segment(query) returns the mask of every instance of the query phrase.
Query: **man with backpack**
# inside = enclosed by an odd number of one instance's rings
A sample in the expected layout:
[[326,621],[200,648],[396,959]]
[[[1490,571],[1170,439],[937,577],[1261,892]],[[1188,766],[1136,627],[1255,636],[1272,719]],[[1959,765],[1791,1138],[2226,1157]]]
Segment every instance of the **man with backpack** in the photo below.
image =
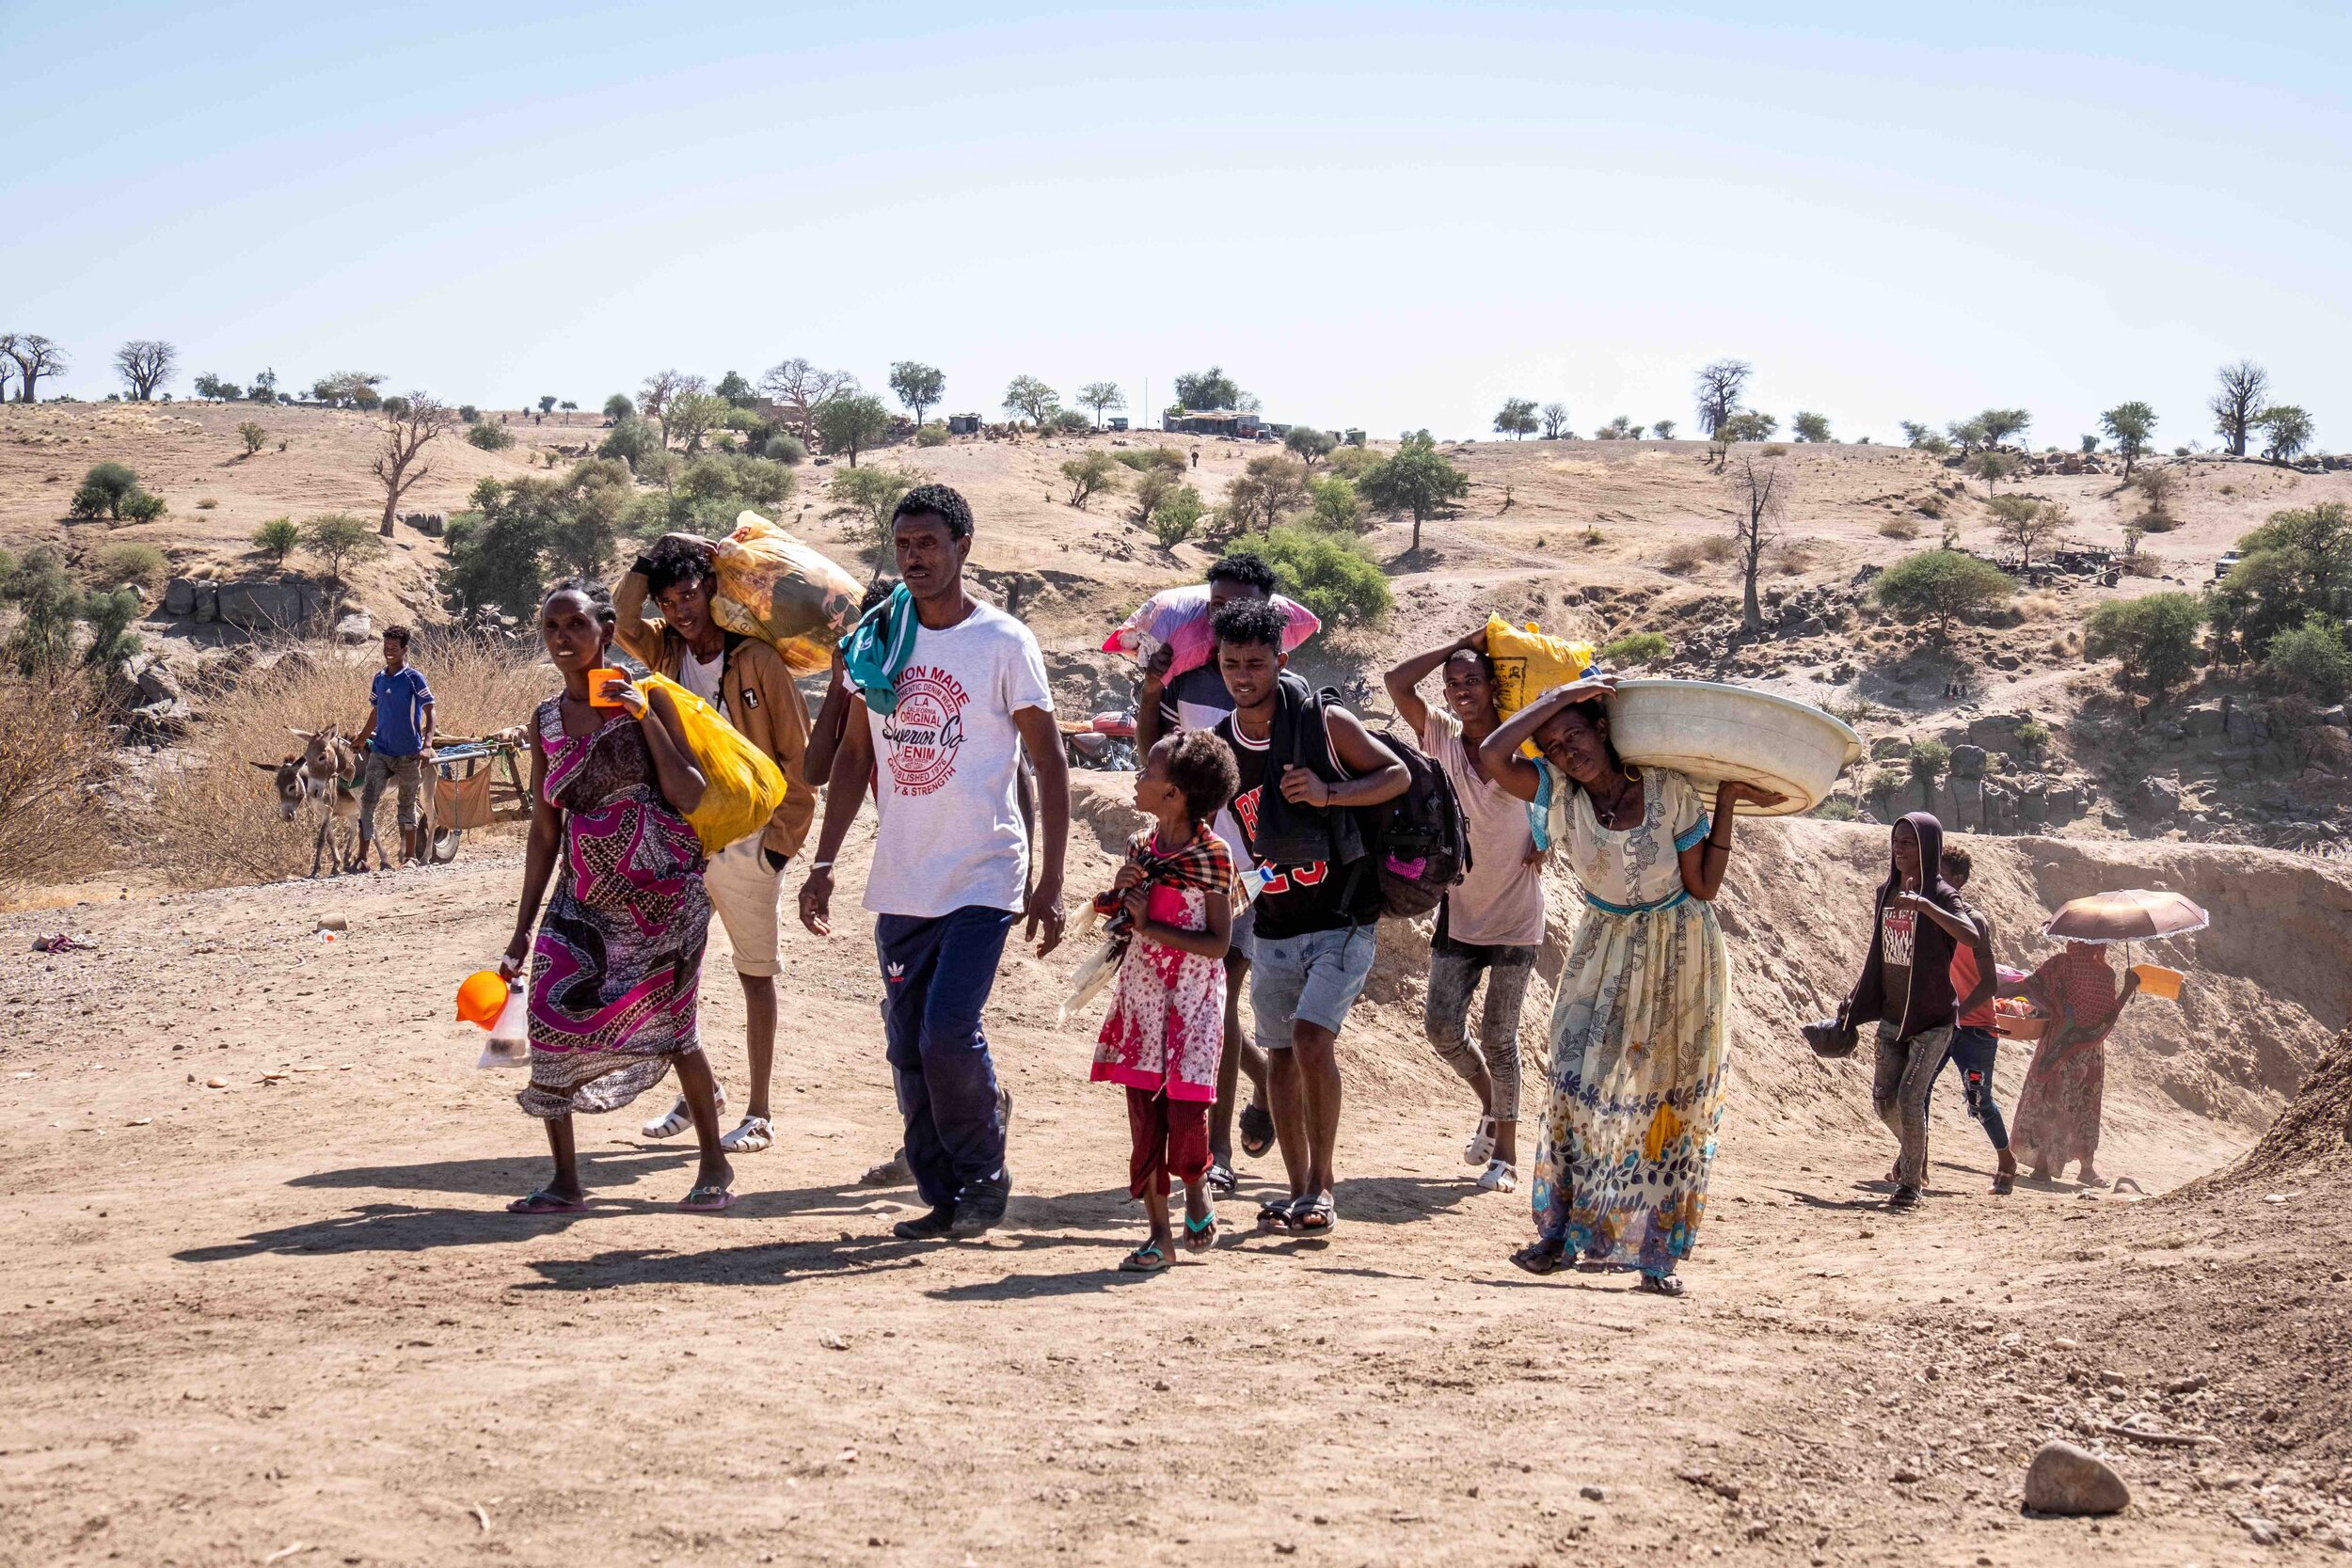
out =
[[[1518,1030],[1526,989],[1545,934],[1546,912],[1541,881],[1542,852],[1535,847],[1526,806],[1480,771],[1478,745],[1500,726],[1493,671],[1483,626],[1463,638],[1406,659],[1387,672],[1384,684],[1398,714],[1446,777],[1466,820],[1470,850],[1466,877],[1444,894],[1433,940],[1424,1022],[1427,1035],[1441,1059],[1470,1084],[1480,1101],[1482,1114],[1463,1154],[1467,1164],[1484,1169],[1476,1183],[1480,1191],[1510,1193],[1517,1189],[1517,1126],[1520,1075]],[[1471,1048],[1466,1028],[1471,997],[1483,974],[1486,985],[1477,1048]],[[1416,689],[1434,671],[1441,671],[1445,706],[1432,710]]]
[[1291,1196],[1260,1208],[1262,1228],[1326,1236],[1336,1224],[1333,1166],[1343,1091],[1334,1051],[1338,1035],[1370,972],[1385,893],[1360,812],[1403,796],[1413,781],[1406,765],[1327,692],[1317,694],[1285,670],[1284,612],[1268,600],[1250,598],[1225,604],[1213,618],[1217,662],[1234,706],[1215,730],[1234,752],[1240,782],[1230,814],[1254,871],[1251,1003],[1258,1045],[1268,1053],[1272,1108]]

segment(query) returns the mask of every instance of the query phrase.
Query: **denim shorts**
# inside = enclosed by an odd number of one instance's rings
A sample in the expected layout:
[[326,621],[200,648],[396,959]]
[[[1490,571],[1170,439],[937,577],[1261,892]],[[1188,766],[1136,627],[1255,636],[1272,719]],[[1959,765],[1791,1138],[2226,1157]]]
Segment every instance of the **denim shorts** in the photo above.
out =
[[1257,1045],[1265,1050],[1286,1050],[1292,1046],[1292,1022],[1298,1019],[1336,1033],[1367,982],[1376,949],[1375,927],[1370,923],[1349,928],[1314,932],[1286,939],[1252,938],[1251,998]]

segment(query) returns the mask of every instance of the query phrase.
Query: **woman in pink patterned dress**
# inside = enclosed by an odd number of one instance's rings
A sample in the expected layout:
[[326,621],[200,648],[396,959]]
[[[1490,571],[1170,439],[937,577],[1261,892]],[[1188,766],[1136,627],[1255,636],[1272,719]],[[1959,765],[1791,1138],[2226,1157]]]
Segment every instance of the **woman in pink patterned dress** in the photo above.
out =
[[618,1110],[675,1069],[701,1142],[701,1167],[681,1208],[714,1212],[731,1205],[731,1170],[720,1148],[714,1078],[698,1044],[698,976],[711,909],[704,883],[705,852],[685,816],[700,802],[706,783],[683,739],[669,696],[621,685],[616,707],[590,702],[589,673],[602,666],[613,633],[614,611],[594,588],[569,579],[552,589],[542,603],[540,635],[565,689],[538,706],[532,723],[532,820],[515,935],[501,968],[511,977],[530,955],[530,1084],[516,1098],[525,1112],[545,1121],[555,1169],[548,1185],[508,1206],[516,1214],[567,1213],[586,1208],[577,1164],[571,1115]]
[[1197,1252],[1215,1244],[1216,1221],[1204,1184],[1211,1159],[1207,1126],[1224,1038],[1224,958],[1231,941],[1233,880],[1232,851],[1208,827],[1236,788],[1236,769],[1230,752],[1210,731],[1185,731],[1154,744],[1136,781],[1136,802],[1156,824],[1134,835],[1111,895],[1111,931],[1128,937],[1090,1076],[1126,1088],[1132,1140],[1131,1194],[1146,1204],[1152,1237],[1120,1264],[1123,1273],[1157,1273],[1169,1266],[1173,1242],[1169,1203],[1174,1180],[1186,1188],[1186,1247]]

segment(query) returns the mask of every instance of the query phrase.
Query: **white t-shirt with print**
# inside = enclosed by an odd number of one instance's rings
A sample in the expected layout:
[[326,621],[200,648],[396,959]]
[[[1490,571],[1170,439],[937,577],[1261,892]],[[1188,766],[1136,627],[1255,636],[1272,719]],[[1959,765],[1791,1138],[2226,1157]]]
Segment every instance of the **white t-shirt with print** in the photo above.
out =
[[1054,711],[1041,650],[1026,626],[995,608],[978,603],[962,622],[943,631],[919,626],[906,667],[897,682],[898,710],[890,716],[867,713],[876,755],[879,833],[863,901],[867,911],[931,919],[973,905],[1017,912],[1024,903],[1028,847],[1018,804],[1020,737],[1013,715],[1025,707]]
[[678,684],[722,713],[725,713],[723,686],[726,658],[723,647],[706,663],[690,647],[685,649],[679,664]]

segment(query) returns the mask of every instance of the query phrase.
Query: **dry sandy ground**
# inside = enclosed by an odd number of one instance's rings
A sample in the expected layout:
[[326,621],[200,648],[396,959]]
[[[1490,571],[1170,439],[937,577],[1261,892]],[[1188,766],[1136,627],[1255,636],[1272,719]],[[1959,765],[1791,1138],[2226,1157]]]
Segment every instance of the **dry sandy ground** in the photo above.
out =
[[[517,863],[473,848],[453,868],[0,916],[0,1227],[12,1266],[0,1294],[11,1396],[0,1417],[0,1563],[453,1563],[1605,1562],[1635,1553],[1751,1563],[2210,1564],[2326,1559],[2352,1476],[2285,1475],[2294,1456],[2226,1434],[2217,1448],[2118,1453],[2137,1502],[2104,1524],[2028,1519],[2018,1507],[2024,1459],[2048,1432],[2077,1433],[2105,1353],[2085,1307],[2194,1268],[2219,1279],[2341,1243],[2292,1202],[2189,1224],[2065,1186],[1986,1196],[1989,1152],[1948,1085],[1940,1101],[1932,1201],[1911,1217],[1880,1209],[1889,1142],[1858,1107],[1861,1067],[1815,1064],[1785,1032],[1856,944],[1829,927],[1876,852],[1859,830],[1799,823],[1748,834],[1752,855],[1806,855],[1812,878],[1729,896],[1741,998],[1740,1063],[1708,1229],[1678,1304],[1634,1296],[1618,1276],[1525,1277],[1503,1261],[1528,1230],[1522,1198],[1476,1196],[1458,1156],[1469,1101],[1420,1043],[1404,936],[1349,1033],[1340,1231],[1322,1244],[1242,1235],[1158,1279],[1115,1274],[1140,1224],[1124,1200],[1124,1123],[1115,1094],[1084,1082],[1089,1036],[1051,1023],[1073,955],[1009,962],[990,1023],[1016,1104],[1010,1222],[984,1243],[920,1246],[887,1234],[912,1195],[854,1184],[896,1141],[865,946],[790,934],[778,1148],[739,1162],[739,1205],[723,1218],[678,1214],[692,1153],[635,1135],[665,1093],[581,1130],[595,1208],[577,1218],[517,1219],[500,1211],[542,1174],[540,1138],[447,1011],[455,978],[504,944]],[[2228,1160],[2254,1129],[2188,1114],[2122,1050],[2104,1163],[2158,1193]],[[2340,953],[2296,955],[2329,967],[2269,1021],[2305,1064],[2345,1006]],[[740,1012],[716,932],[705,1027],[724,1080],[740,1087]],[[2246,1499],[2285,1484],[2308,1533],[2258,1546]],[[1993,892],[2013,901],[2047,846],[1986,845]],[[2194,1320],[2211,1295],[2182,1296],[2178,1349],[2197,1343],[2225,1388],[2229,1350]],[[52,959],[26,949],[62,923],[99,945]],[[2217,988],[2240,984],[2249,957],[2214,947]],[[2140,1022],[2177,1051],[2198,1049],[2181,1022]],[[2308,1419],[2342,1429],[2342,1382]],[[2342,1305],[2322,1265],[2294,1288]],[[1275,1164],[1248,1170],[1238,1218]],[[323,913],[348,917],[341,941],[313,934]]]

